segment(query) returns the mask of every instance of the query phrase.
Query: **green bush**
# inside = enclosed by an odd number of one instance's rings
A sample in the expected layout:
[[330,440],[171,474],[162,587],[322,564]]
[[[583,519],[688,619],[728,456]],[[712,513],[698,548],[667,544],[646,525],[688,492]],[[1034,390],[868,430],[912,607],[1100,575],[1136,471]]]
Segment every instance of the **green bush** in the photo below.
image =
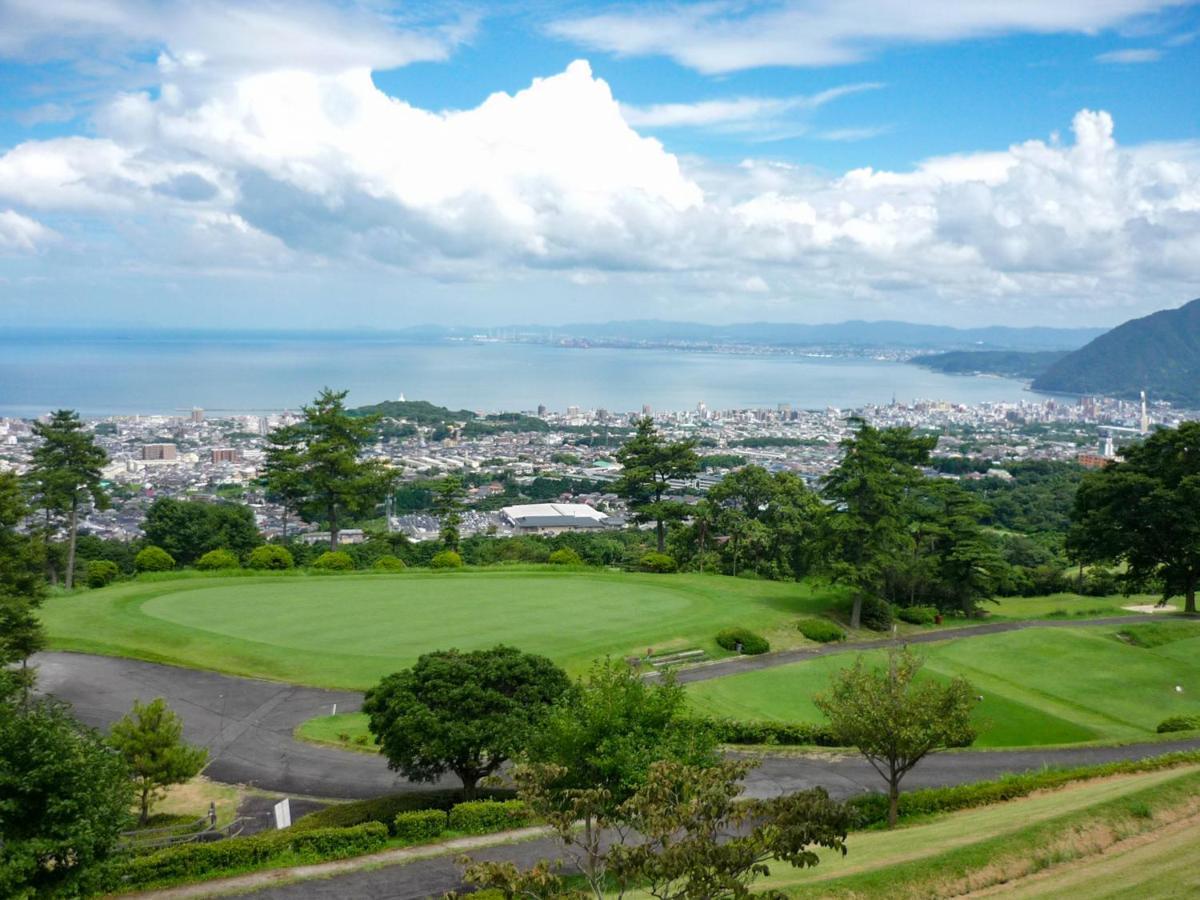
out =
[[1200,729],[1200,716],[1180,715],[1169,717],[1160,722],[1156,728],[1157,733],[1168,733],[1195,730]]
[[407,567],[405,562],[401,559],[393,555],[383,555],[376,560],[373,565],[374,570],[388,572],[399,572],[404,571]]
[[927,606],[913,606],[899,609],[896,614],[897,618],[907,623],[919,625],[929,625],[934,623],[938,612],[937,607]]
[[444,550],[435,554],[430,561],[430,566],[435,569],[455,569],[463,567],[464,563],[460,554],[452,550]]
[[716,635],[716,643],[724,649],[739,652],[739,644],[741,653],[749,655],[757,655],[767,652],[770,648],[769,643],[766,639],[747,629],[738,627],[725,628]]
[[885,631],[890,629],[893,623],[892,608],[888,603],[878,598],[868,597],[863,600],[861,612],[861,625],[868,629],[876,631]]
[[564,565],[577,566],[583,564],[583,558],[573,549],[568,547],[564,547],[553,551],[549,554],[547,562],[556,565]]
[[[366,800],[335,804],[297,819],[291,830],[306,830],[333,827],[346,827],[369,822],[379,822],[392,829],[397,815],[404,812],[423,810],[439,810],[445,813],[462,800],[462,791],[458,789],[412,791]],[[486,790],[479,792],[484,796],[510,800],[515,793],[511,790]]]
[[348,571],[355,569],[353,558],[347,553],[343,551],[325,551],[312,562],[312,567],[319,570],[330,571]]
[[119,577],[120,571],[116,563],[106,560],[95,560],[88,562],[86,569],[86,582],[89,588],[101,588],[111,583]]
[[799,620],[797,627],[804,637],[810,640],[822,643],[841,641],[845,640],[846,634],[838,625],[826,619],[813,618]]
[[278,545],[264,544],[254,549],[249,555],[247,562],[247,568],[259,570],[286,570],[294,567],[294,558],[287,548]]
[[447,824],[447,814],[444,810],[430,809],[428,810],[416,810],[398,813],[393,820],[392,833],[398,838],[412,842],[431,840],[438,837],[445,831]]
[[459,803],[450,810],[448,821],[451,830],[467,833],[482,833],[505,830],[521,827],[529,823],[532,817],[529,808],[520,800],[484,800]]
[[135,555],[134,563],[135,569],[139,572],[159,572],[172,570],[175,566],[175,562],[172,556],[160,547],[152,545],[144,548]]
[[303,831],[292,829],[207,843],[185,844],[122,860],[115,866],[113,888],[127,889],[176,880],[201,878],[228,869],[242,869],[263,864],[287,854],[305,862],[316,862],[365,854],[381,848],[386,843],[388,831],[384,825],[372,822],[348,828],[332,828]]
[[639,567],[642,571],[656,573],[674,573],[678,568],[676,560],[668,554],[652,551],[643,555],[639,561]]
[[240,568],[240,563],[236,554],[224,549],[214,549],[202,555],[195,563],[195,568],[202,571],[229,570]]
[[697,729],[708,729],[720,743],[754,745],[758,744],[835,747],[840,745],[827,725],[818,723],[797,723],[741,720],[718,718],[698,718],[691,720]]

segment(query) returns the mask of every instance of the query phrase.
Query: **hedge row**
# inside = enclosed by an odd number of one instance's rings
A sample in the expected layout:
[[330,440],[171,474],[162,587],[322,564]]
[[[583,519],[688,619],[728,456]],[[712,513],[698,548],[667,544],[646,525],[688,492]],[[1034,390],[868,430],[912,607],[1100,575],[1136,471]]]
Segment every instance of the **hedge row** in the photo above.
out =
[[[444,789],[401,793],[372,799],[332,805],[298,819],[291,830],[303,830],[333,827],[347,827],[369,822],[381,823],[394,832],[396,816],[401,813],[428,810],[439,810],[444,814],[457,804],[462,803],[462,791],[458,789]],[[508,800],[516,796],[512,789],[487,789],[479,792],[486,799]]]
[[[955,786],[919,790],[901,794],[899,800],[899,814],[901,818],[931,815],[993,804],[1027,796],[1035,791],[1055,788],[1074,782],[1115,775],[1155,771],[1184,764],[1200,762],[1200,751],[1185,751],[1136,760],[1125,761],[1066,769],[1048,769],[1004,776],[998,780]],[[888,798],[883,794],[868,794],[847,801],[857,815],[857,827],[866,828],[886,823],[888,816]]]
[[932,606],[913,606],[897,609],[896,616],[904,622],[919,625],[927,625],[934,624],[939,612],[937,608]]
[[801,619],[797,624],[797,628],[806,639],[822,643],[834,642],[846,640],[846,633],[837,624],[826,619],[816,618]]
[[737,627],[725,628],[717,634],[715,640],[718,645],[725,649],[749,655],[756,655],[768,652],[770,648],[769,643],[765,638],[745,628]]
[[467,833],[485,833],[522,827],[530,823],[532,816],[530,809],[520,800],[499,801],[495,800],[483,800],[457,804],[449,811],[448,822],[450,830]]
[[699,726],[710,730],[719,742],[731,744],[757,744],[819,746],[832,747],[839,746],[828,726],[817,723],[798,723],[740,720],[717,718],[703,718],[695,720]]
[[371,822],[348,828],[326,828],[310,830],[291,829],[206,843],[185,844],[124,860],[114,867],[112,889],[125,889],[184,879],[195,879],[225,870],[255,867],[286,855],[294,856],[305,862],[338,859],[369,853],[384,847],[389,831],[382,824]]
[[396,815],[393,821],[391,831],[398,838],[414,842],[436,839],[447,828],[447,815],[445,811],[433,809],[402,812]]

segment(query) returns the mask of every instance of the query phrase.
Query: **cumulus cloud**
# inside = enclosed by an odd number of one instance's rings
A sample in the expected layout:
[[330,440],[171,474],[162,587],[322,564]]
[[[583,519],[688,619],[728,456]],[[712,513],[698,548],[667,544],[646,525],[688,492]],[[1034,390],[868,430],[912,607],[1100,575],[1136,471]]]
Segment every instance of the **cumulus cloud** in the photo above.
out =
[[933,301],[1054,303],[1176,299],[1200,277],[1200,144],[1184,142],[1122,148],[1107,112],[1082,110],[1073,118],[1071,142],[1032,140],[1002,150],[931,158],[905,172],[862,168],[836,175],[758,159],[732,167],[677,157],[635,129],[605,82],[580,61],[511,95],[498,92],[473,109],[440,113],[422,109],[380,92],[363,67],[334,73],[281,70],[243,75],[215,89],[197,91],[185,72],[170,71],[158,92],[123,94],[97,117],[98,136],[25,142],[0,157],[0,202],[14,209],[4,234],[29,232],[39,211],[77,215],[121,228],[144,263],[273,268],[330,263],[376,266],[458,280],[504,280],[541,270],[593,285],[625,278],[655,291],[662,286],[740,296],[870,299],[902,286]]
[[594,49],[629,56],[660,55],[704,73],[723,73],[764,66],[822,66],[846,64],[866,59],[883,47],[895,44],[945,42],[1010,33],[1093,33],[1169,7],[1181,5],[1187,0],[1090,0],[1086,2],[1045,2],[1041,0],[991,0],[982,3],[957,0],[792,0],[748,4],[719,0],[695,5],[640,5],[557,21],[549,26],[550,34]]
[[55,232],[36,221],[13,210],[0,210],[0,252],[33,252],[58,237]]

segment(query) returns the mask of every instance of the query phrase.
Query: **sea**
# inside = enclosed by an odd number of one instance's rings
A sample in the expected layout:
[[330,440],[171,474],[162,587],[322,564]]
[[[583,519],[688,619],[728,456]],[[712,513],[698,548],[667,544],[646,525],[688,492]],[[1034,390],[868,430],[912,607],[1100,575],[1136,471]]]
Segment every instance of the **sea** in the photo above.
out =
[[603,408],[613,412],[695,409],[701,402],[711,409],[766,408],[785,403],[796,409],[851,409],[870,404],[935,400],[966,404],[1044,400],[1020,381],[996,377],[944,375],[902,361],[764,353],[702,352],[664,349],[584,348],[505,342],[395,340],[363,336],[163,335],[56,335],[0,333],[0,417],[34,417],[56,408],[72,408],[87,416],[178,413],[198,406],[214,413],[261,413],[299,408],[325,386],[349,390],[349,405],[364,405],[391,399],[427,400],[438,405],[488,412],[535,410],[540,404],[554,411]]

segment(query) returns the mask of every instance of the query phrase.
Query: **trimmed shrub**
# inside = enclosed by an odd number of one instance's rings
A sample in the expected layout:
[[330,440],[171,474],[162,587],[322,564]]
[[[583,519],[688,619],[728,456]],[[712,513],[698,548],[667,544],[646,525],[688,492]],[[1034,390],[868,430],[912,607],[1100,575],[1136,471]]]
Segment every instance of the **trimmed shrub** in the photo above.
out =
[[122,860],[115,867],[113,888],[128,889],[166,881],[200,878],[223,870],[256,866],[285,855],[294,855],[306,862],[316,862],[360,855],[379,849],[386,843],[388,832],[384,825],[372,822],[349,828],[318,829],[307,831],[286,830],[207,843],[189,843]]
[[415,842],[436,839],[447,829],[447,814],[444,810],[431,809],[410,811],[398,813],[393,821],[392,833],[398,838]]
[[937,607],[927,606],[913,606],[899,609],[896,614],[897,618],[907,623],[919,625],[929,625],[934,623],[938,612]]
[[264,544],[254,549],[249,555],[247,562],[247,568],[259,570],[286,570],[294,567],[294,558],[287,548],[278,545]]
[[1157,733],[1168,733],[1195,730],[1200,729],[1200,716],[1194,716],[1181,715],[1169,717],[1160,722],[1156,728]]
[[818,723],[796,723],[709,718],[699,718],[690,720],[698,728],[708,729],[720,743],[755,745],[759,744],[833,747],[840,746],[827,725]]
[[835,642],[845,640],[846,634],[838,625],[826,619],[815,618],[801,619],[797,624],[797,628],[805,638],[821,643]]
[[393,555],[383,555],[376,560],[373,565],[374,570],[385,572],[399,572],[404,571],[407,567],[406,563],[401,559]]
[[716,635],[716,643],[724,649],[751,655],[757,655],[767,652],[770,648],[769,643],[766,639],[747,629],[738,627],[725,628]]
[[878,598],[868,597],[863,600],[861,612],[861,625],[865,628],[876,631],[885,631],[891,628],[893,621],[892,608],[888,603]]
[[463,567],[464,563],[462,557],[458,552],[451,550],[444,550],[435,554],[430,561],[430,566],[435,569],[455,569]]
[[240,563],[236,554],[224,549],[214,549],[202,555],[195,563],[195,568],[205,571],[240,569]]
[[[306,830],[333,827],[345,827],[370,822],[379,822],[393,829],[397,814],[420,810],[439,810],[445,813],[462,800],[462,791],[457,789],[413,791],[366,800],[335,804],[297,819],[290,830]],[[502,799],[511,799],[515,793],[511,790],[481,790],[481,795]]]
[[656,573],[674,573],[678,568],[676,560],[668,554],[652,551],[643,555],[639,561],[639,567],[642,571]]
[[547,562],[556,565],[562,565],[577,566],[583,564],[583,559],[575,550],[568,547],[564,547],[553,551],[549,555]]
[[175,561],[172,556],[160,547],[152,545],[144,548],[137,553],[134,560],[135,569],[139,572],[156,572],[169,571],[175,568]]
[[355,568],[353,559],[349,554],[343,551],[325,551],[312,562],[312,567],[319,570],[330,571],[349,571]]
[[484,800],[459,803],[450,810],[448,821],[451,830],[467,833],[482,833],[512,829],[527,825],[532,817],[529,808],[520,800]]
[[120,576],[120,571],[116,563],[108,560],[94,560],[88,562],[86,569],[86,582],[89,588],[102,588],[116,580]]

